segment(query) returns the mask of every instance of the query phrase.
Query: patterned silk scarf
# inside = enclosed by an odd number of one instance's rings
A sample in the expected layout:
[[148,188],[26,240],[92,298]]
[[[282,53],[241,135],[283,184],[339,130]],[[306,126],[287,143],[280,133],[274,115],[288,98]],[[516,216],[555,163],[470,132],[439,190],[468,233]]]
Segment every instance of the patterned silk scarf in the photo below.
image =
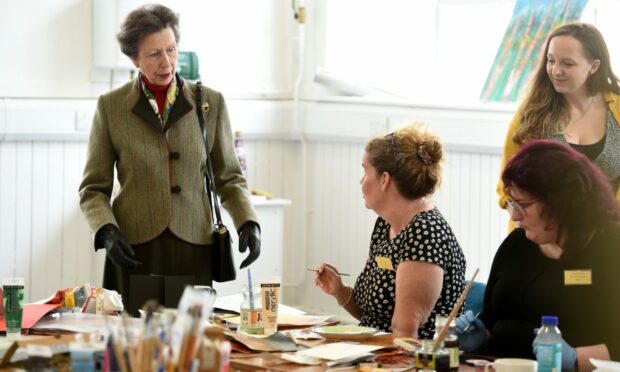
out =
[[156,100],[153,94],[148,88],[142,78],[139,75],[138,79],[140,80],[142,88],[147,98],[150,105],[158,117],[163,128],[165,125],[178,95],[179,91],[177,83],[176,76],[174,76],[171,82],[166,94],[166,98],[164,106],[163,115],[159,112],[159,108]]

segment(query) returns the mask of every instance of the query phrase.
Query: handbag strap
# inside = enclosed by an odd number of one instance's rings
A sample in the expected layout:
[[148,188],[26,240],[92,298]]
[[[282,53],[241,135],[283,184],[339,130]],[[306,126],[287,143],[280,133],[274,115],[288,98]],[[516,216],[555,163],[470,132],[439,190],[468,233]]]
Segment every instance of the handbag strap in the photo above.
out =
[[221,217],[219,202],[217,195],[216,187],[213,174],[211,159],[208,143],[207,130],[204,120],[203,113],[209,110],[208,102],[202,103],[202,98],[203,88],[201,82],[197,80],[196,85],[196,111],[204,142],[207,159],[207,171],[206,182],[208,190],[208,194],[215,211],[217,225],[223,225]]

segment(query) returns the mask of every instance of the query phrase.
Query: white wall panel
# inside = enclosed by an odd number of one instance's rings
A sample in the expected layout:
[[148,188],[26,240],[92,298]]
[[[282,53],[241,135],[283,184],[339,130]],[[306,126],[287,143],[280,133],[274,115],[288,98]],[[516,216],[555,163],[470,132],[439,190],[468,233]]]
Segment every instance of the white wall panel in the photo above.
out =
[[[63,277],[71,268],[63,265],[64,257],[71,253],[69,249],[63,250],[64,239],[62,234],[64,230],[63,221],[64,214],[70,212],[63,210],[64,205],[63,200],[65,188],[70,186],[64,182],[64,147],[62,142],[50,142],[48,146],[47,158],[41,160],[46,163],[49,170],[48,176],[46,182],[48,192],[46,216],[47,232],[46,239],[47,247],[45,253],[45,280],[47,288],[54,288],[58,289],[63,288]],[[34,276],[39,273],[33,273]]]
[[[283,281],[288,284],[297,282],[304,279],[304,273],[299,270],[306,270],[298,265],[303,265],[305,258],[305,245],[302,235],[302,225],[304,216],[303,197],[301,193],[302,169],[302,161],[301,157],[302,145],[299,141],[266,140],[245,141],[245,148],[248,170],[248,181],[250,189],[258,189],[270,192],[276,197],[292,200],[293,204],[284,208],[283,253]],[[270,246],[263,246],[262,250],[270,250]],[[285,288],[282,293],[286,295],[287,289]]]
[[[32,183],[32,142],[25,142],[23,143],[16,143],[16,159],[19,159],[19,164],[17,164],[15,182],[16,187],[15,200],[15,241],[14,245],[15,251],[15,275],[19,277],[29,278],[31,273],[30,261],[31,255],[31,216],[33,188]],[[28,286],[28,292],[32,291],[31,286]]]
[[17,152],[16,153],[17,144],[13,143],[9,144],[3,144],[0,148],[0,189],[0,228],[2,233],[0,233],[0,272],[4,276],[16,276],[18,270],[16,264],[15,245],[16,223],[15,217],[17,200],[16,196],[16,183],[15,183],[17,168],[16,158]]
[[[310,211],[308,225],[308,246],[306,267],[316,267],[322,262],[329,262],[337,266],[341,271],[352,275],[343,279],[352,286],[357,275],[361,271],[367,256],[370,233],[376,217],[373,212],[366,209],[359,185],[363,147],[363,143],[312,142],[309,148],[308,187],[308,202]],[[297,297],[292,301],[297,301],[312,309],[333,312],[341,312],[332,298],[324,294],[313,285],[314,273],[306,272],[306,278],[296,291]]]
[[[51,197],[47,186],[50,172],[49,164],[47,162],[49,146],[47,142],[37,142],[33,144],[33,160],[32,164],[33,182],[33,187],[31,217],[31,258],[30,262],[31,266],[30,288],[29,292],[31,300],[39,299],[49,295],[55,290],[59,289],[50,286],[47,280],[48,274],[48,265],[54,265],[50,260],[49,264],[47,260],[48,250],[48,223],[47,219],[48,199]],[[57,270],[59,272],[60,268],[50,268],[50,271]]]
[[[364,143],[373,133],[381,133],[421,117],[445,138],[446,160],[442,185],[434,200],[453,228],[468,260],[468,276],[476,266],[481,268],[479,280],[486,280],[494,252],[506,231],[506,217],[496,205],[495,186],[498,177],[500,145],[495,141],[501,136],[496,132],[488,133],[494,122],[500,132],[505,130],[505,112],[444,110],[431,107],[390,107],[312,102],[300,104],[301,124],[293,121],[292,104],[283,102],[235,101],[230,104],[233,127],[243,130],[249,187],[269,191],[276,197],[292,200],[292,204],[284,208],[283,253],[284,302],[310,309],[342,313],[333,299],[313,286],[313,273],[304,270],[326,261],[334,263],[343,271],[352,274],[344,280],[352,286],[367,257],[369,239],[376,215],[365,208],[359,184]],[[58,289],[85,283],[101,284],[104,252],[94,253],[90,233],[81,213],[77,194],[86,155],[87,126],[77,125],[92,102],[79,102],[72,114],[58,113],[49,116],[54,122],[40,123],[42,116],[28,111],[28,105],[34,104],[35,112],[38,101],[7,100],[6,117],[6,136],[0,146],[0,276],[23,275],[26,279],[26,301],[36,300],[48,296]],[[41,103],[45,113],[53,109],[71,111],[71,104],[61,102]],[[267,253],[277,239],[265,236],[264,249]],[[59,119],[72,122],[60,125],[61,130],[47,130]],[[465,133],[476,142],[467,147]],[[30,126],[33,117],[39,120]]]
[[436,203],[452,227],[467,258],[467,277],[471,276],[477,267],[481,269],[476,280],[487,281],[491,262],[497,248],[507,233],[507,215],[497,205],[497,198],[495,192],[495,186],[499,177],[500,155],[448,151],[445,156],[446,160],[444,167],[442,184],[434,199]]

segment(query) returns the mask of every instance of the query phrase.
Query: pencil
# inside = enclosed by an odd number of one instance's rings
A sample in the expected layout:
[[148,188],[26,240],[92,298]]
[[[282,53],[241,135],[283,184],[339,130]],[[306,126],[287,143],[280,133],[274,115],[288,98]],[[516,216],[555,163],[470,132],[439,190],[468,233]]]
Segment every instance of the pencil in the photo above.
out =
[[[350,276],[350,274],[343,273],[337,272],[336,272],[338,275],[343,276]],[[315,269],[307,268],[308,271],[318,272],[318,269]]]

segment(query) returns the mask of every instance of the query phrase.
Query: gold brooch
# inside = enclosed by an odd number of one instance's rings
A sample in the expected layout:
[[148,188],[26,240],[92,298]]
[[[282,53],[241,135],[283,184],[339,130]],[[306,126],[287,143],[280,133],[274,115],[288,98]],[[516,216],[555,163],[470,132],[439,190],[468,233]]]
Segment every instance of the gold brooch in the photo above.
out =
[[209,111],[210,110],[210,106],[208,102],[204,102],[201,107],[202,111],[205,113]]

